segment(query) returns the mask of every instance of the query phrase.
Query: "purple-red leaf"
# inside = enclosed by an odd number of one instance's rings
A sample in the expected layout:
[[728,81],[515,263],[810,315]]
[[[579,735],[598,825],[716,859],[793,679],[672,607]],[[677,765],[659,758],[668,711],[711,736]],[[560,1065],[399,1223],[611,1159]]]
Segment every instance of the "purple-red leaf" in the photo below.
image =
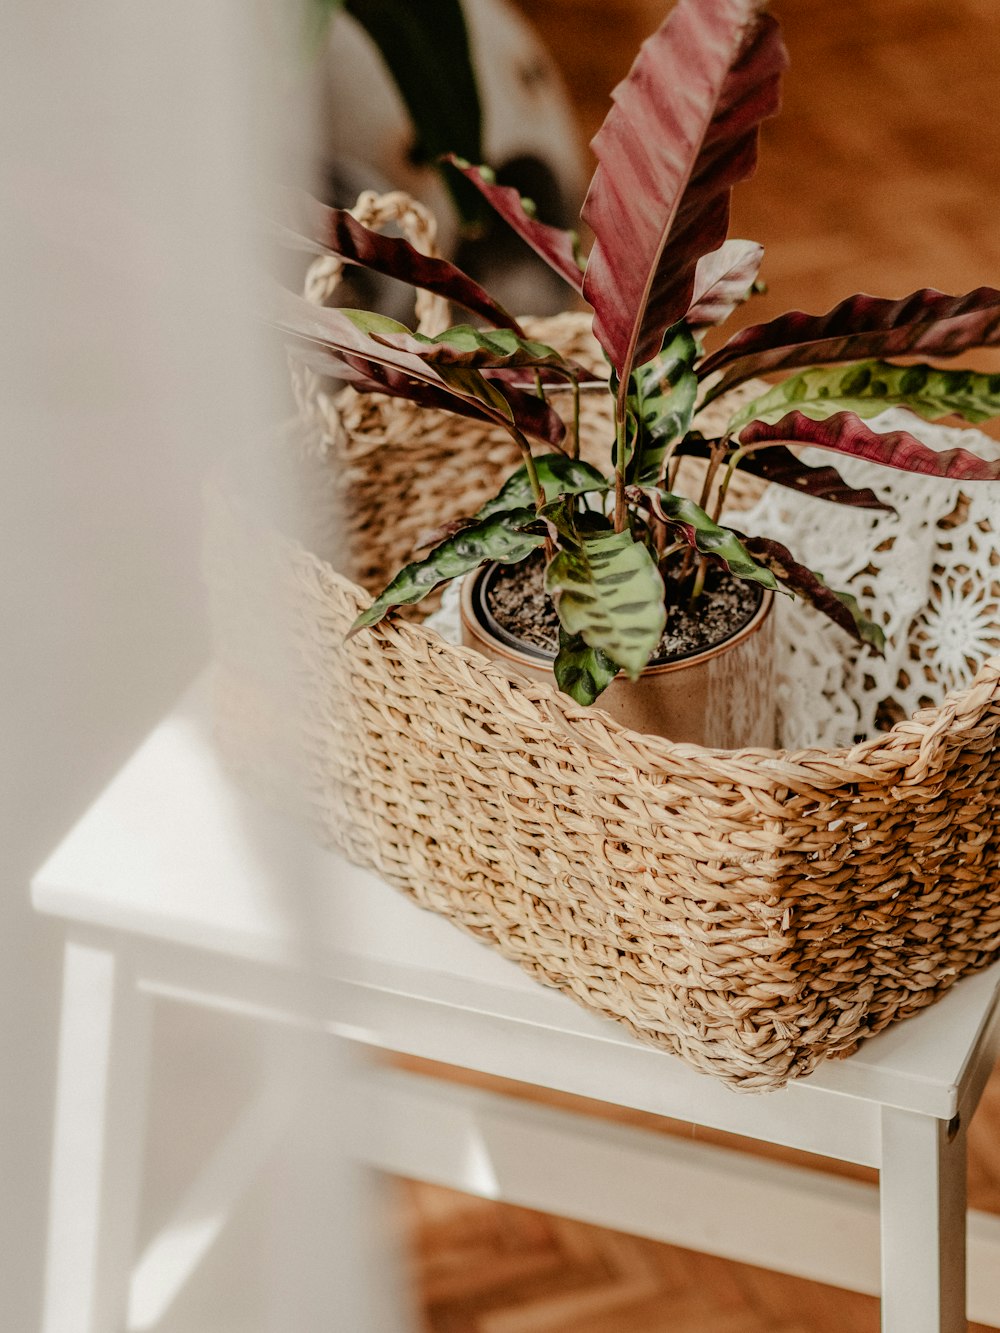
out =
[[957,480],[979,481],[1000,479],[1000,461],[993,462],[983,459],[961,447],[939,452],[926,446],[906,431],[876,432],[853,412],[839,412],[822,421],[817,421],[793,410],[776,423],[752,422],[739,435],[741,447],[771,442],[805,445],[828,449],[895,469]]
[[764,253],[763,246],[755,242],[730,238],[718,249],[701,257],[697,264],[691,305],[684,317],[687,324],[694,329],[722,324],[737,305],[746,300],[757,277]]
[[951,296],[934,289],[921,289],[898,301],[861,294],[850,297],[819,316],[795,310],[768,322],[743,329],[703,362],[698,372],[701,378],[727,367],[725,376],[710,392],[713,398],[748,378],[781,369],[877,357],[910,356],[952,357],[974,347],[1000,344],[1000,290],[982,286],[964,295]]
[[812,605],[846,632],[858,643],[868,645],[877,654],[884,653],[885,637],[881,628],[864,615],[852,594],[830,588],[821,576],[796,560],[788,548],[773,539],[743,536],[742,541],[746,549],[759,564],[770,570],[782,585]]
[[578,256],[578,241],[575,233],[542,223],[526,211],[520,194],[512,187],[499,185],[485,177],[480,169],[450,154],[445,159],[458,169],[480,192],[493,208],[532,249],[580,294],[583,288],[583,272]]
[[[328,373],[345,378],[361,391],[370,391],[373,383],[382,392],[480,419],[487,419],[507,428],[509,424],[550,444],[558,445],[565,436],[565,426],[558,414],[541,399],[498,380],[488,379],[475,370],[433,366],[414,353],[380,343],[353,322],[368,312],[349,312],[354,318],[336,309],[316,306],[282,288],[277,288],[272,318],[277,326],[298,342],[313,346],[311,358],[314,367],[320,359],[317,349],[332,353]],[[386,324],[394,324],[379,315],[368,317]],[[336,368],[345,364],[351,372],[348,377]],[[410,390],[414,381],[420,388]]]
[[810,466],[803,462],[786,447],[775,445],[759,452],[751,453],[739,463],[739,470],[812,497],[848,506],[867,509],[894,512],[893,508],[868,487],[857,488],[849,485],[833,466]]
[[788,62],[775,19],[758,15],[762,0],[680,0],[664,24],[644,44],[626,80],[613,92],[615,103],[592,145],[599,161],[582,213],[596,236],[584,280],[584,295],[595,310],[594,332],[624,383],[633,368],[657,355],[666,329],[684,315],[691,303],[698,259],[722,246],[728,227],[731,188],[756,168],[758,124],[778,109],[780,75]]
[[[296,358],[320,374],[328,375],[348,384],[360,393],[377,393],[410,401],[422,407],[495,424],[497,419],[474,400],[457,396],[446,387],[413,379],[403,372],[350,353],[338,354],[318,342],[296,339],[290,347]],[[526,435],[558,448],[565,442],[566,426],[559,414],[540,398],[506,382],[505,371],[486,375],[511,408],[515,426]]]
[[445,260],[424,255],[404,239],[385,235],[366,227],[345,210],[327,207],[304,192],[287,190],[280,195],[272,228],[279,240],[290,247],[314,253],[334,254],[344,261],[402,281],[440,296],[480,316],[491,324],[520,332],[518,322],[476,282],[456,266]]

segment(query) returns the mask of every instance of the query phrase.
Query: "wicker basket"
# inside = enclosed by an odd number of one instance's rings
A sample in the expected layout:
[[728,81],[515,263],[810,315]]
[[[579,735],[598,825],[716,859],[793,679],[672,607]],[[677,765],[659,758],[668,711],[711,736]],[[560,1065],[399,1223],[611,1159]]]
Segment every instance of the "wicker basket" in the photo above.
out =
[[[315,418],[299,463],[321,514],[316,529],[298,538],[280,533],[224,484],[211,492],[207,564],[217,629],[219,726],[225,750],[244,777],[278,797],[290,782],[303,792],[319,837],[498,949],[540,981],[557,987],[701,1070],[746,1089],[774,1089],[932,1001],[962,975],[990,963],[1000,950],[1000,837],[994,819],[999,787],[1000,658],[985,664],[969,688],[864,743],[835,751],[712,751],[631,733],[546,686],[514,681],[475,653],[446,643],[414,618],[396,617],[344,644],[343,635],[368,594],[410,554],[420,533],[450,514],[471,512],[517,462],[513,447],[488,427],[346,392],[334,406],[310,384],[302,386],[325,423],[319,445]],[[260,660],[259,609],[246,587],[277,577],[295,651],[295,706],[277,706],[272,668]],[[585,317],[564,316],[533,327],[580,358],[594,355]],[[350,578],[331,564],[331,514],[349,492]],[[398,208],[371,199],[359,215],[375,223]],[[312,288],[321,297],[337,277],[330,260]]]

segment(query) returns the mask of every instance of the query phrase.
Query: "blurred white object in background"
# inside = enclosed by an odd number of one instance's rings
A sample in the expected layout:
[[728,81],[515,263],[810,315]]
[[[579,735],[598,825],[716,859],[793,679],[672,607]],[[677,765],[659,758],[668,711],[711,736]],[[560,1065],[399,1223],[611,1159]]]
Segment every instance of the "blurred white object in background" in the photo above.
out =
[[[468,265],[509,307],[541,314],[563,309],[567,305],[568,289],[500,224],[479,242],[464,243],[459,233],[459,221],[445,185],[433,165],[414,158],[414,126],[371,38],[347,16],[338,16],[328,32],[325,63],[316,74],[320,101],[319,148],[332,201],[347,207],[362,189],[401,188],[428,206],[438,218],[440,250]],[[587,182],[584,157],[569,101],[553,61],[535,33],[506,0],[465,0],[464,6],[483,113],[483,157],[496,171],[500,182],[514,185],[536,202],[541,219],[554,225],[574,227]]]

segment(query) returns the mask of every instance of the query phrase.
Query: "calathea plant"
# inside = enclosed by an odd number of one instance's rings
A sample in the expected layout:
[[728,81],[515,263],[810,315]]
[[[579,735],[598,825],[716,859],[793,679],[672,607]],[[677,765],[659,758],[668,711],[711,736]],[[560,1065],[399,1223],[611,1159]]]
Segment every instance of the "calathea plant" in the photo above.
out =
[[[883,636],[848,593],[834,590],[776,541],[742,533],[721,521],[726,492],[737,469],[835,504],[886,509],[873,490],[850,486],[832,466],[807,466],[793,450],[802,444],[904,470],[969,481],[998,479],[1000,466],[960,449],[937,454],[905,431],[879,432],[864,421],[894,404],[931,420],[955,413],[973,423],[1000,413],[1000,377],[937,368],[914,358],[945,358],[1000,341],[1000,292],[984,286],[959,297],[923,289],[899,301],[857,295],[816,317],[798,311],[740,331],[712,355],[704,355],[700,331],[722,322],[753,289],[763,253],[760,245],[727,238],[731,188],[755,169],[759,124],[776,112],[786,55],[776,22],[757,0],[680,0],[660,29],[644,44],[593,144],[598,163],[582,213],[596,239],[584,263],[572,234],[544,225],[514,190],[497,186],[486,169],[455,162],[483,196],[594,310],[593,330],[611,368],[604,380],[527,336],[514,319],[454,265],[418,254],[407,242],[374,234],[341,212],[298,199],[289,202],[279,228],[291,243],[337,255],[447,297],[487,326],[460,324],[431,339],[374,313],[317,308],[282,292],[278,320],[300,357],[362,391],[388,394],[494,423],[511,433],[523,464],[475,515],[445,516],[433,548],[403,568],[357,620],[352,633],[376,623],[394,607],[417,602],[442,582],[492,561],[516,565],[540,551],[561,627],[555,678],[578,702],[592,702],[620,669],[635,678],[658,647],[669,599],[698,603],[709,567],[805,598],[857,640],[878,652]],[[615,428],[608,475],[579,458],[579,393],[595,391],[613,395]],[[722,433],[706,437],[691,425],[701,407],[761,373],[795,372],[731,413]],[[696,496],[674,489],[679,459],[693,455],[705,460],[704,478]],[[548,399],[569,384],[577,407],[569,430]]]

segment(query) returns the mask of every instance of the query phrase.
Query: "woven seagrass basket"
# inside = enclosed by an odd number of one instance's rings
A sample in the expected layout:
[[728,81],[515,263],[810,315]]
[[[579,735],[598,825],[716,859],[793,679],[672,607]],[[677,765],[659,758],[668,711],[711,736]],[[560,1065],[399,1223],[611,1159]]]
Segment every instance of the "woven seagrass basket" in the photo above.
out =
[[[307,530],[283,534],[226,483],[210,491],[206,565],[216,621],[218,725],[224,750],[243,779],[280,800],[294,784],[321,840],[374,869],[421,905],[446,915],[531,973],[703,1071],[746,1089],[774,1089],[932,1001],[962,975],[990,963],[1000,951],[1000,839],[994,816],[1000,787],[1000,658],[985,663],[970,687],[851,749],[719,752],[627,732],[596,709],[581,709],[549,686],[514,680],[473,652],[445,642],[410,612],[344,643],[344,634],[371,591],[409,557],[421,534],[450,515],[472,512],[519,461],[511,443],[489,427],[346,391],[332,403],[307,376],[298,382],[309,421],[289,438],[313,513]],[[264,579],[278,582],[295,658],[295,701],[274,689],[273,665],[261,660],[259,610],[247,588]],[[355,212],[373,226],[398,217],[416,245],[430,249],[429,221],[405,199],[364,197]],[[530,330],[585,361],[596,356],[585,315],[533,322]],[[336,261],[323,259],[310,271],[310,295],[326,299],[338,277]],[[604,401],[586,405],[584,427],[605,451]],[[447,317],[432,299],[419,310],[425,329]]]

